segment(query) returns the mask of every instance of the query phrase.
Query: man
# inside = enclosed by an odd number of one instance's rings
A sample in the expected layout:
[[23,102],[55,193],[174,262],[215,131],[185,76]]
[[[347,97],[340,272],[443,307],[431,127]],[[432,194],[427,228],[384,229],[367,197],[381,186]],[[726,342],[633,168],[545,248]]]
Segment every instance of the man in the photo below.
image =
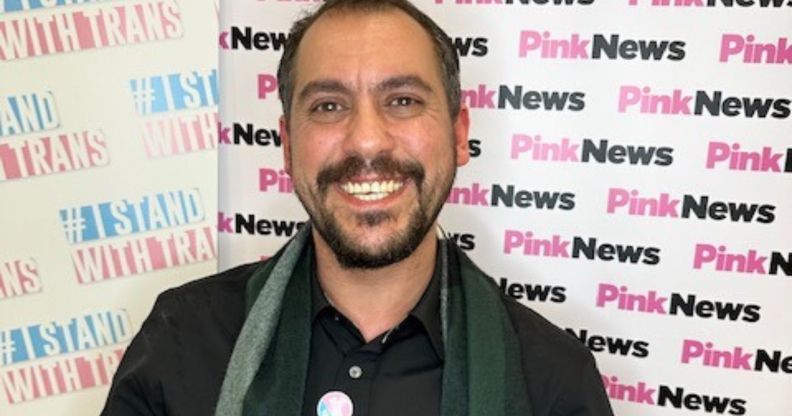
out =
[[280,122],[286,169],[312,222],[268,262],[243,266],[163,293],[132,343],[117,372],[103,415],[318,415],[505,416],[612,415],[592,356],[580,343],[533,312],[508,298],[449,241],[437,236],[436,219],[453,183],[456,167],[468,162],[468,109],[460,104],[459,65],[447,34],[405,0],[330,0],[314,13],[295,24],[278,72],[284,114]]

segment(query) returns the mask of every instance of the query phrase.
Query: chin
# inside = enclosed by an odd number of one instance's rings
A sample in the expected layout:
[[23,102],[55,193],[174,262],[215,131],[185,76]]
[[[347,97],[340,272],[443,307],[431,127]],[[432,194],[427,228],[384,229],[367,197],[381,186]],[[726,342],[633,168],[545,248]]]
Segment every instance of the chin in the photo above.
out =
[[408,258],[417,248],[423,240],[424,235],[420,235],[406,227],[400,232],[390,227],[376,227],[378,230],[370,230],[357,233],[345,233],[341,235],[323,236],[332,250],[339,264],[346,268],[373,269],[388,266]]

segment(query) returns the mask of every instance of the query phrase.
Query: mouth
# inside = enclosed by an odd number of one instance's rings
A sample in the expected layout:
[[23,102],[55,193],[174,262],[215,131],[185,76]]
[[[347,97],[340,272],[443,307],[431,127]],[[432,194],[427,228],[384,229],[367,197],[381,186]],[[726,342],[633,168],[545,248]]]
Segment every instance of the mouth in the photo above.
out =
[[340,188],[345,194],[359,201],[370,202],[379,201],[397,193],[404,187],[404,180],[398,179],[389,179],[387,180],[375,180],[347,181],[340,184]]

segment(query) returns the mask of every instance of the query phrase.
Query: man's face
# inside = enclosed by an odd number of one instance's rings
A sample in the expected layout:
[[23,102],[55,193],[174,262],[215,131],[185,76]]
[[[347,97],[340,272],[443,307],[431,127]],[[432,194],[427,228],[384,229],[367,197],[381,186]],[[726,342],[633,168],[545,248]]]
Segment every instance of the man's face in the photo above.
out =
[[281,120],[286,167],[293,179],[295,189],[319,233],[344,267],[373,268],[391,264],[409,256],[424,239],[431,228],[452,184],[456,167],[468,161],[467,141],[468,115],[466,109],[452,122],[440,75],[439,65],[430,37],[420,25],[400,10],[369,13],[332,13],[319,18],[307,32],[300,45],[296,61],[295,89],[290,120]]

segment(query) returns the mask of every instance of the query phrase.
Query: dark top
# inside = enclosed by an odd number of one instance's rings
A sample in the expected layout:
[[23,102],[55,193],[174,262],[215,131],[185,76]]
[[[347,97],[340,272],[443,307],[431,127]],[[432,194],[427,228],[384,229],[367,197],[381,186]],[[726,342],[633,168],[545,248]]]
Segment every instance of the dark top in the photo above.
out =
[[[260,263],[253,263],[239,267],[165,291],[157,299],[152,311],[130,344],[114,378],[102,416],[159,415],[212,416],[230,356],[243,323],[246,283]],[[439,319],[438,278],[434,279],[419,303],[406,320],[390,333],[365,344],[356,328],[329,305],[314,282],[314,316],[311,351],[303,414],[314,416],[318,397],[329,389],[343,390],[352,397],[356,408],[355,415],[385,416],[390,414],[439,415],[439,407],[443,353]],[[592,355],[579,341],[518,302],[503,296],[503,301],[519,338],[522,365],[534,416],[613,416]],[[449,270],[459,270],[453,257],[449,262]],[[356,365],[361,371],[349,370]]]
[[442,348],[442,332],[440,314],[440,278],[436,270],[425,292],[407,318],[389,331],[366,343],[358,329],[329,303],[315,277],[312,280],[312,311],[313,318],[310,360],[302,416],[316,416],[318,400],[329,391],[341,391],[349,396],[354,406],[354,416],[437,416],[440,412],[443,361]]

